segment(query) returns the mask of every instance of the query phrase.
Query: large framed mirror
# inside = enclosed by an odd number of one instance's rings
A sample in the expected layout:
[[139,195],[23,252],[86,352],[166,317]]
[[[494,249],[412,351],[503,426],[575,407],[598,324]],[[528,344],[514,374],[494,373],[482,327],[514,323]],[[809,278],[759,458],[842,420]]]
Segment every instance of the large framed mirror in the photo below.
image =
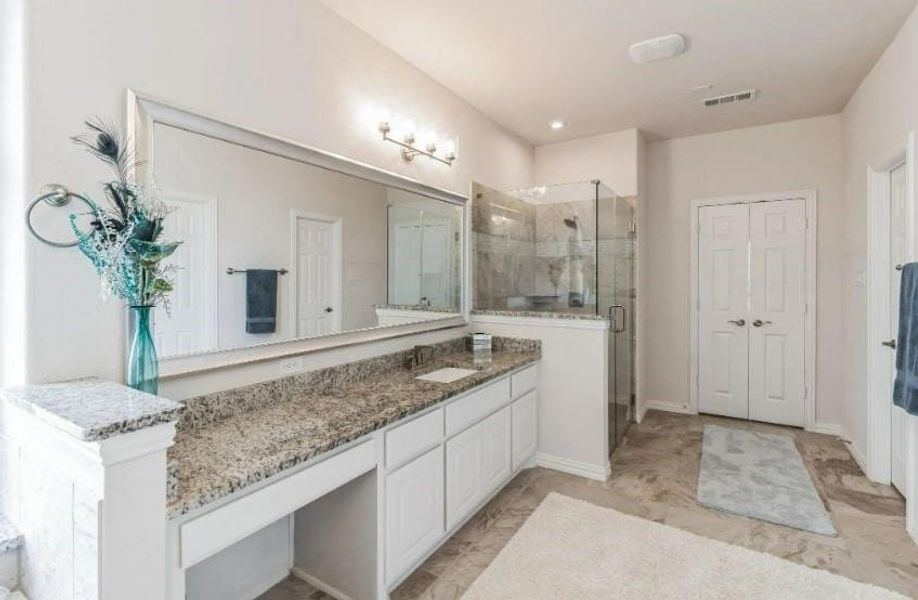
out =
[[129,121],[140,183],[154,187],[160,200],[171,208],[164,229],[165,238],[184,242],[171,258],[175,288],[168,305],[156,308],[153,329],[164,376],[272,358],[397,335],[466,324],[464,291],[465,197],[260,132],[220,121],[129,91]]

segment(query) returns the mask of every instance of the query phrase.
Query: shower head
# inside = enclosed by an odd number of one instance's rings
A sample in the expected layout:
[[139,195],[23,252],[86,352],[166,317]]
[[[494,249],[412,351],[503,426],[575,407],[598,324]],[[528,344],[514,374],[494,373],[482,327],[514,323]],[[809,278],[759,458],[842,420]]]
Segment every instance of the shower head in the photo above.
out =
[[565,225],[572,229],[578,229],[578,223],[577,216],[575,215],[570,218],[564,218],[563,221]]

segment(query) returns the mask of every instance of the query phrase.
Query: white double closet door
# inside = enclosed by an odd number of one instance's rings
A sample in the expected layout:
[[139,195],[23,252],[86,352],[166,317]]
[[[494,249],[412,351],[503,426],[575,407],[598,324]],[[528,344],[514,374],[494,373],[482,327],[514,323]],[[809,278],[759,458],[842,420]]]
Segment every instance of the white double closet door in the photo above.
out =
[[698,395],[700,412],[801,427],[805,421],[805,345],[806,278],[805,261],[806,219],[805,200],[795,200],[704,206],[699,209],[698,280]]

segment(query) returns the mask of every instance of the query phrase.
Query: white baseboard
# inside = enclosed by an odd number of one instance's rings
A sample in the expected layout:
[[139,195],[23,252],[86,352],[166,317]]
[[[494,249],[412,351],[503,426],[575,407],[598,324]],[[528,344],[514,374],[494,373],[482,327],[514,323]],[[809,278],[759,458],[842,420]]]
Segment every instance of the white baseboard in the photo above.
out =
[[843,439],[847,439],[847,436],[844,430],[840,425],[832,423],[822,423],[816,422],[809,431],[816,433],[838,437]]
[[290,574],[302,580],[337,600],[352,600],[349,596],[340,590],[307,573],[298,567],[295,566],[291,568]]
[[538,466],[571,474],[595,480],[602,481],[608,480],[611,474],[611,469],[608,462],[602,466],[584,462],[576,461],[543,453],[537,453],[535,461]]
[[868,464],[866,456],[860,448],[854,443],[844,427],[838,424],[816,423],[811,430],[813,432],[836,436],[843,442],[849,453],[865,476],[869,478]]
[[825,423],[817,423],[808,431],[822,434],[831,435],[839,438],[844,444],[849,453],[861,470],[863,474],[869,478],[867,461],[866,456],[863,452],[851,439],[845,428],[839,424]]
[[644,401],[644,404],[642,408],[645,414],[649,410],[657,410],[666,412],[670,412],[682,414],[696,414],[687,404],[679,404],[674,402],[659,400],[649,399]]
[[866,456],[855,443],[847,438],[847,436],[842,435],[843,440],[847,449],[863,473],[867,476],[868,470]]
[[645,402],[641,401],[636,401],[636,410],[635,421],[639,424],[642,422],[645,416],[648,409]]

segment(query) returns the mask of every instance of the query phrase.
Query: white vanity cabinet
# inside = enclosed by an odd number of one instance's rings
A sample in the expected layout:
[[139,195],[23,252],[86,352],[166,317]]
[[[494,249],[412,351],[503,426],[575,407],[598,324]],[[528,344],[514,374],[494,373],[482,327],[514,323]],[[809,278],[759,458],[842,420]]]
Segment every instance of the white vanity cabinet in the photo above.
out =
[[484,493],[482,470],[484,462],[484,442],[483,429],[479,426],[473,426],[448,441],[446,445],[446,470],[449,475],[446,484],[446,516],[448,528],[453,528],[465,514],[469,514]]
[[518,470],[527,465],[536,451],[537,423],[536,365],[530,365],[511,374],[489,382],[387,431],[385,439],[386,447],[385,515],[386,583],[390,590],[509,481]]
[[536,391],[532,390],[514,401],[511,407],[512,411],[512,470],[517,470],[529,461],[536,451],[538,438],[538,408]]
[[429,551],[445,534],[443,507],[444,473],[443,448],[439,446],[400,468],[386,478],[386,518],[387,526],[386,551],[386,569],[388,573],[401,573]]
[[510,408],[507,407],[461,433],[448,441],[446,447],[446,510],[447,526],[450,530],[458,525],[511,474],[511,433]]

